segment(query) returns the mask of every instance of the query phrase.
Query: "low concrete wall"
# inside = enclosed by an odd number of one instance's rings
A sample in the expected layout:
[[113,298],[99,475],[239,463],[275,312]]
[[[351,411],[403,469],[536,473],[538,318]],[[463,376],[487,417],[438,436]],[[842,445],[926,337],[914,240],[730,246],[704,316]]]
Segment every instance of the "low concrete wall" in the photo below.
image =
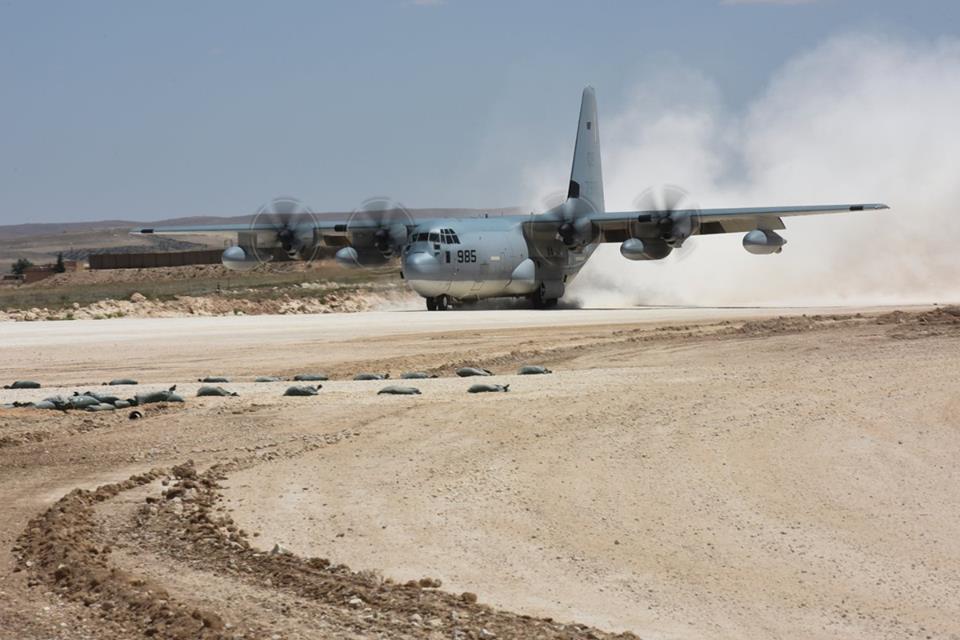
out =
[[158,267],[179,266],[202,264],[220,264],[222,251],[218,249],[206,250],[175,252],[105,254],[90,254],[89,259],[89,265],[91,269],[152,268]]

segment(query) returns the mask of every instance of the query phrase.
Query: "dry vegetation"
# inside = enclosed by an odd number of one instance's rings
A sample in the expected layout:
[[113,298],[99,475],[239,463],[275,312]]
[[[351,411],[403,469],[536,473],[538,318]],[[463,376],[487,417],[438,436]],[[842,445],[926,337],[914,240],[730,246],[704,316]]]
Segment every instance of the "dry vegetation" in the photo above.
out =
[[365,310],[380,304],[399,302],[409,297],[396,268],[366,269],[348,269],[330,262],[300,263],[290,262],[263,265],[250,272],[230,271],[220,265],[89,271],[59,274],[33,284],[0,287],[0,319],[25,320],[62,320],[135,316],[209,315],[343,311]]

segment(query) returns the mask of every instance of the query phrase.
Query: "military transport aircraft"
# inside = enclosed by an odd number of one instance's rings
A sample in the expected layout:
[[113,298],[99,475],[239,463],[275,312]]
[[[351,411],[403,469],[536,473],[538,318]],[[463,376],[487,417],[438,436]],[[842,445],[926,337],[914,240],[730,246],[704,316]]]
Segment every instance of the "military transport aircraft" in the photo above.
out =
[[231,270],[251,269],[270,257],[270,251],[281,250],[293,258],[311,258],[320,247],[337,247],[336,260],[343,265],[358,266],[395,257],[400,258],[401,276],[424,299],[428,310],[444,310],[451,306],[494,297],[528,297],[536,308],[553,307],[600,243],[620,243],[620,253],[628,260],[663,260],[693,235],[744,233],[743,247],[752,254],[779,254],[786,240],[776,232],[785,228],[783,217],[887,209],[883,203],[710,209],[681,208],[682,199],[668,191],[650,206],[633,211],[611,212],[605,211],[596,99],[592,86],[583,90],[571,175],[565,201],[541,214],[469,218],[414,219],[401,208],[389,205],[378,211],[366,208],[340,220],[321,220],[311,215],[287,215],[267,220],[255,218],[251,224],[155,227],[132,230],[132,234],[226,236],[237,243],[223,251],[222,263]]

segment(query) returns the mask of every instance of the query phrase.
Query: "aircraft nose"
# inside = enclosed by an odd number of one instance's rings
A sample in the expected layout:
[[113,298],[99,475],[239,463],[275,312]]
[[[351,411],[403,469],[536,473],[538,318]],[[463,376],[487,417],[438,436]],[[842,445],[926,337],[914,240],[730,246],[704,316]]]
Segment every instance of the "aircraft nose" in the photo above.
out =
[[430,279],[438,274],[439,266],[439,261],[431,254],[424,252],[413,252],[404,257],[404,271],[405,277],[409,280],[419,280]]

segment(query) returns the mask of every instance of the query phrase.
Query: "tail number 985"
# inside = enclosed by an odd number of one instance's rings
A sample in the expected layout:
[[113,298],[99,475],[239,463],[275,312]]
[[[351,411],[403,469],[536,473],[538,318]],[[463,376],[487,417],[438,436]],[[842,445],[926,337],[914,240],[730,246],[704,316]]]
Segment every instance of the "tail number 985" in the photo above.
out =
[[477,262],[477,254],[476,250],[457,250],[456,254],[458,263],[473,263]]

